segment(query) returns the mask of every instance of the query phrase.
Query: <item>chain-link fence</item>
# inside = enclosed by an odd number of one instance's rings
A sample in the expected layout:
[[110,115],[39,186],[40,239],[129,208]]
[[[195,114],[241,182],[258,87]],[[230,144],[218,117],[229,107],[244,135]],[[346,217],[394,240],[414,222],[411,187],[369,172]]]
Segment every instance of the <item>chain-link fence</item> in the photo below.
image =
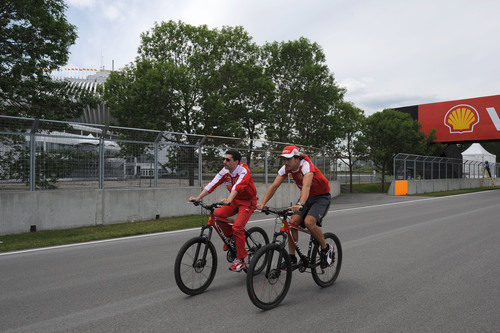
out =
[[[396,180],[432,179],[465,178],[478,178],[489,177],[485,171],[485,163],[482,161],[476,161],[441,157],[406,154],[401,153],[394,156],[394,174]],[[495,163],[490,163],[490,170],[494,179],[499,173],[499,165]]]
[[[353,184],[362,184],[377,183],[381,183],[382,179],[382,175],[381,172],[378,172],[372,161],[360,160],[354,160],[352,167],[352,180]],[[350,180],[349,165],[347,159],[337,159],[336,164],[337,175],[336,177],[338,181],[342,184],[349,184]],[[392,179],[392,175],[388,175],[386,172],[385,177],[385,182],[390,182]]]
[[[0,189],[14,189],[27,190],[66,188],[158,187],[179,186],[203,186],[223,167],[222,158],[227,149],[238,149],[242,155],[242,161],[250,166],[255,182],[267,183],[272,182],[279,168],[280,160],[276,158],[287,143],[169,132],[104,125],[4,116],[0,116]],[[335,177],[335,159],[322,149],[305,146],[298,146],[302,151],[310,156],[314,164],[332,181]]]

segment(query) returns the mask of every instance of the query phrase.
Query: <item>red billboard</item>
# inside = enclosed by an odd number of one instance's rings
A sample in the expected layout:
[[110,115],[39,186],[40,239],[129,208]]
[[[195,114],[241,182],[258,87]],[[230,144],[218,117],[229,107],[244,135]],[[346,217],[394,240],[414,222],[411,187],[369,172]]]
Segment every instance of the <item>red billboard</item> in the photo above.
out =
[[418,105],[418,120],[422,125],[421,130],[427,134],[434,128],[436,129],[436,142],[443,142],[473,141],[488,140],[500,140],[500,95],[491,96],[459,100]]

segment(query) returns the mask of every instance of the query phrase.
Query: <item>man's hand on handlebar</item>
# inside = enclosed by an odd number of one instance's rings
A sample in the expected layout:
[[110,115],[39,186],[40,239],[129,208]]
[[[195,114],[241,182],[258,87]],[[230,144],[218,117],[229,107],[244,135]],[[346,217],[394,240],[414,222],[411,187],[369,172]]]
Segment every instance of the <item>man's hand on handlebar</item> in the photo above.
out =
[[301,211],[303,207],[303,205],[299,205],[295,204],[297,205],[293,205],[287,208],[289,209],[295,213],[297,213]]
[[224,205],[229,205],[232,203],[226,198],[224,198],[220,200],[220,203]]
[[196,197],[190,196],[192,197],[189,197],[188,201],[191,202],[199,201],[201,200]]
[[259,203],[258,205],[257,203],[256,209],[261,210],[266,206],[261,203]]

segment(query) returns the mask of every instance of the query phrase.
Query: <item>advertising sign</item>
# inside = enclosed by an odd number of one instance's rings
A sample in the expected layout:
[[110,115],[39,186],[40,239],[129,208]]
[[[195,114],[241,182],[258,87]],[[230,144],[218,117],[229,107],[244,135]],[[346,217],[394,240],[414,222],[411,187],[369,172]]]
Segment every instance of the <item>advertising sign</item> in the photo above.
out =
[[500,95],[491,96],[459,100],[418,105],[418,119],[422,126],[421,130],[427,134],[434,128],[437,130],[435,142],[442,142],[492,140],[500,140]]

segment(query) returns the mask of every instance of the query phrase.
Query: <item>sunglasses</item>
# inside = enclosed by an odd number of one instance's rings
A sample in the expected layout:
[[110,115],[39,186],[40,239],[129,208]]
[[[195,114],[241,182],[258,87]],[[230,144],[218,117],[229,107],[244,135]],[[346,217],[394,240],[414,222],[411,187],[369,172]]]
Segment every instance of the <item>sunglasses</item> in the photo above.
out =
[[231,159],[229,158],[223,158],[223,161],[230,162],[231,162]]

